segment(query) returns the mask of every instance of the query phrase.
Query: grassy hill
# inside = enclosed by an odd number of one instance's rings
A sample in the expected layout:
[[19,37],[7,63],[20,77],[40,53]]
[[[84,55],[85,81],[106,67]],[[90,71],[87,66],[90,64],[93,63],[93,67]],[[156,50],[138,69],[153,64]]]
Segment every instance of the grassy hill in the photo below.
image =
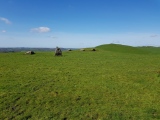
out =
[[152,54],[160,54],[160,47],[147,46],[145,47],[136,47],[142,50],[144,50],[149,53]]
[[103,45],[97,47],[95,52],[89,50],[85,51],[74,50],[72,51],[64,51],[62,57],[55,57],[52,52],[38,52],[34,55],[25,55],[21,52],[9,53],[0,53],[0,119],[3,120],[27,120],[25,119],[34,120],[108,120],[129,120],[127,119],[136,120],[156,120],[160,119],[160,77],[160,54],[147,54],[149,50],[146,52],[142,49],[127,46],[113,45]]
[[98,49],[108,51],[116,52],[125,53],[140,54],[159,54],[160,52],[160,47],[135,47],[123,45],[117,44],[104,44],[106,45],[102,45],[95,47]]

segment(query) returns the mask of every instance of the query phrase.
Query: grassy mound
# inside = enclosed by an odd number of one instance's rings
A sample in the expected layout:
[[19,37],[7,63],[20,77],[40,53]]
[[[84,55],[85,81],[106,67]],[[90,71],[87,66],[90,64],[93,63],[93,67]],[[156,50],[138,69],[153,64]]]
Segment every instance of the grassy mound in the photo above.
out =
[[124,45],[114,44],[106,44],[98,46],[97,45],[96,49],[108,51],[118,52],[122,53],[126,53],[141,54],[146,54],[150,52],[148,51],[147,51],[141,48],[128,46]]
[[138,47],[139,49],[144,50],[147,52],[149,52],[151,54],[160,54],[160,47],[146,46],[142,47]]

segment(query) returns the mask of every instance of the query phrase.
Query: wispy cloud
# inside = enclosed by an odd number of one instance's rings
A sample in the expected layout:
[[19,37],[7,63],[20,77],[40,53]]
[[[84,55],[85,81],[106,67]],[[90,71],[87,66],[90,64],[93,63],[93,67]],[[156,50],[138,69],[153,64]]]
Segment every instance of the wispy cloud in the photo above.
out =
[[58,38],[54,36],[49,36],[47,37],[54,38]]
[[156,35],[152,35],[149,37],[158,37],[158,35],[154,34]]
[[50,28],[46,27],[40,27],[36,28],[32,28],[31,31],[32,32],[45,33],[50,31]]
[[4,33],[7,31],[5,30],[0,31],[3,33]]
[[11,22],[6,18],[0,17],[0,20],[6,23],[7,24],[11,24]]

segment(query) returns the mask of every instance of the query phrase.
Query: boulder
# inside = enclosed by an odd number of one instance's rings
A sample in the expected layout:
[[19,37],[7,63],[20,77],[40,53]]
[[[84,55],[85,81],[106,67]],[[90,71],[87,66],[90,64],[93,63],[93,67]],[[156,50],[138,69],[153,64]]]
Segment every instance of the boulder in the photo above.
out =
[[33,51],[28,51],[24,54],[29,54],[32,55],[36,53]]
[[55,52],[55,56],[62,56],[62,52],[60,48],[58,47],[56,47]]

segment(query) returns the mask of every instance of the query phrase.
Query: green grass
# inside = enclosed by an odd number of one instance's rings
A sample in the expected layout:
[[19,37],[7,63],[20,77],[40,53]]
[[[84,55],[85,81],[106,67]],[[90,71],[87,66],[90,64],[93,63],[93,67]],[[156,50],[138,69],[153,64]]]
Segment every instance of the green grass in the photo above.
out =
[[[0,53],[0,119],[9,119],[22,120],[26,119],[37,120],[41,119],[44,120],[122,120],[126,119],[137,120],[141,119],[144,120],[160,119],[160,61],[160,55],[156,54],[148,54],[148,51],[138,49],[136,52],[116,52],[116,50],[108,50],[107,45],[105,46],[100,46],[96,47],[97,51],[94,52],[89,50],[85,51],[64,51],[62,57],[54,57],[52,52],[38,52],[34,55],[25,55],[21,52],[17,53]],[[125,47],[121,46],[121,49],[133,49],[135,48]],[[120,48],[116,46],[111,46],[118,50]]]
[[148,54],[152,51],[154,50],[150,48],[149,49],[145,49],[148,47],[135,47],[123,45],[117,44],[105,44],[107,45],[102,45],[95,47],[98,49],[108,51],[116,52],[123,53],[127,53],[132,54],[130,53],[135,54]]

